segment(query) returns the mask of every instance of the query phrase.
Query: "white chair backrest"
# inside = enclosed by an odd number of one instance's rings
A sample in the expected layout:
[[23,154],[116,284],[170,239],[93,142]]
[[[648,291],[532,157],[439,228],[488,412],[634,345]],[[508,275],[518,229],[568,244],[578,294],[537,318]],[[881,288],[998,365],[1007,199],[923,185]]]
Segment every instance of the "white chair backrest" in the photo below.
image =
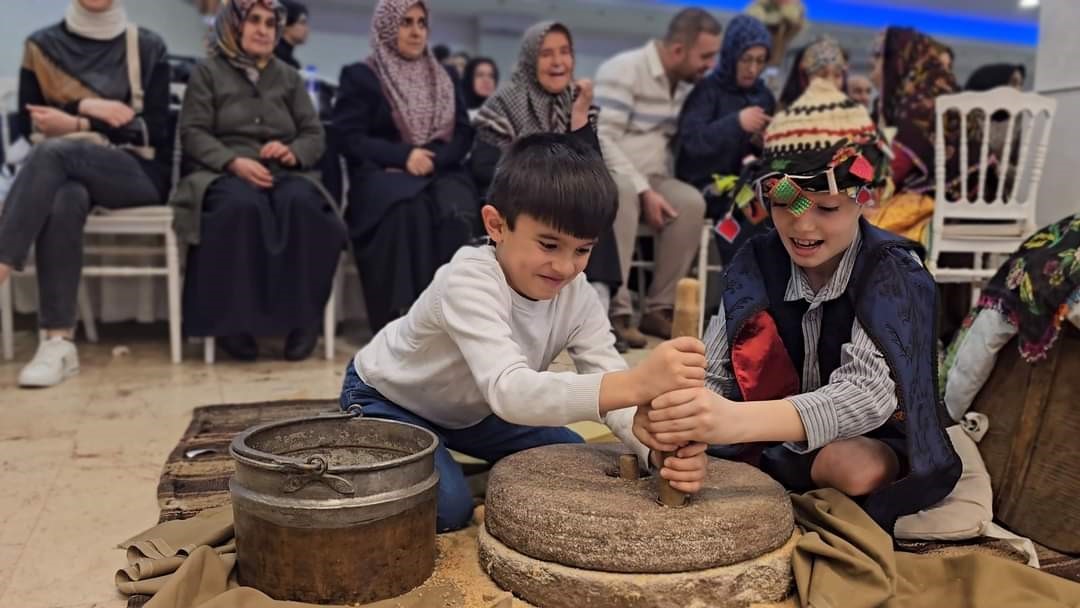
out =
[[[1057,100],[1032,93],[1025,93],[1010,87],[1000,87],[984,92],[973,92],[939,96],[935,104],[936,123],[935,136],[935,214],[949,218],[1022,220],[1034,224],[1038,187],[1046,156],[1052,120],[1056,110]],[[960,173],[964,176],[972,165],[969,158],[968,121],[982,125],[976,191],[969,192],[969,176],[960,178],[960,197],[954,200],[948,198],[946,184],[961,175],[946,175],[945,118],[950,114],[959,118],[958,151]],[[991,116],[1002,111],[1008,114],[1004,134],[1004,147],[999,152],[996,184],[988,184],[987,178],[990,167]],[[1010,175],[1010,167],[1014,159],[1016,163]]]
[[18,81],[13,78],[0,78],[0,142],[2,145],[5,160],[10,158],[9,150],[13,142],[13,136],[8,119],[8,114],[17,110],[18,96]]

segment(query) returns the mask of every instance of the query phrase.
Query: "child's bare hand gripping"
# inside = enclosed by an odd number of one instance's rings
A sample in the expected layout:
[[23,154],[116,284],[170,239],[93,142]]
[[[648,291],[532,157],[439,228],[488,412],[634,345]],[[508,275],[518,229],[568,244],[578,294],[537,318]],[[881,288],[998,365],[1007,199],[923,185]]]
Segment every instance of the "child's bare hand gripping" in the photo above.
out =
[[650,457],[653,461],[652,465],[660,467],[659,475],[670,482],[671,487],[679,491],[692,494],[701,491],[707,472],[708,458],[705,452],[707,445],[703,443],[692,443],[679,449],[672,455],[659,462],[660,455],[655,452],[650,452]]
[[701,442],[709,444],[727,444],[736,442],[736,426],[733,414],[735,404],[704,387],[694,387],[669,392],[654,399],[643,423],[644,430],[660,444],[681,445],[690,442]]
[[631,371],[639,396],[639,403],[648,403],[661,395],[676,390],[704,386],[706,358],[704,345],[699,339],[688,337],[680,337],[663,343],[656,347],[648,357]]

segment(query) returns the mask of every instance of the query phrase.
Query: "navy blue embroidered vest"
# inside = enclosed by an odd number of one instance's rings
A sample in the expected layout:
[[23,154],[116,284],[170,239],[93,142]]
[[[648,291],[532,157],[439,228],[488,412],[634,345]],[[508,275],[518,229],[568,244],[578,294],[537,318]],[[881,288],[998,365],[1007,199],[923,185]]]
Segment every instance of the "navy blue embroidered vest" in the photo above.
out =
[[[840,363],[841,346],[850,341],[851,327],[856,318],[884,356],[896,386],[901,422],[891,421],[906,437],[909,474],[867,496],[863,505],[868,514],[891,535],[896,518],[933,506],[951,492],[961,473],[961,463],[944,430],[946,423],[945,411],[938,398],[936,343],[936,286],[930,274],[910,255],[917,245],[860,220],[862,243],[844,296],[823,304],[822,332],[818,347],[820,377],[824,383]],[[773,319],[785,349],[801,379],[804,355],[801,321],[809,305],[804,301],[784,302],[784,295],[791,272],[790,258],[775,230],[752,239],[739,251],[726,270],[723,302],[729,346],[740,344],[740,331],[748,319],[765,312]],[[737,388],[728,398],[742,400]]]

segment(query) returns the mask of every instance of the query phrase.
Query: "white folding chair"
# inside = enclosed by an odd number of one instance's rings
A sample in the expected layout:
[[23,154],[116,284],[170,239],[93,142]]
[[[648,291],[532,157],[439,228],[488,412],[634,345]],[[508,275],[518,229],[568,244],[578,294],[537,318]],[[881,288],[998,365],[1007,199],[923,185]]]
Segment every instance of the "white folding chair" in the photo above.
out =
[[[89,258],[104,256],[127,258],[138,257],[146,261],[154,258],[155,264],[122,264],[103,261],[84,264],[82,277],[166,277],[171,361],[180,364],[182,353],[180,292],[181,280],[178,239],[173,229],[173,209],[165,204],[152,205],[111,210],[94,207],[87,219],[84,234],[111,235],[125,237],[154,236],[161,237],[161,245],[128,244],[89,245],[84,248],[84,254]],[[13,302],[11,286],[12,279],[0,287],[0,330],[3,334],[3,354],[6,359],[13,359]],[[97,333],[89,299],[84,288],[80,284],[79,295],[79,312],[89,341],[97,342]],[[34,266],[28,266],[20,275],[34,274]],[[6,153],[8,142],[6,122],[3,127]],[[178,170],[174,151],[173,184]],[[0,97],[6,96],[6,90],[0,88]],[[174,147],[180,148],[178,140]]]
[[[722,272],[722,267],[718,265],[709,265],[708,261],[713,224],[711,220],[706,219],[700,236],[697,262],[696,267],[700,287],[699,304],[699,325],[700,331],[704,332],[704,321],[707,279],[708,272]],[[640,306],[643,306],[647,294],[646,283],[646,272],[655,269],[655,261],[645,259],[640,248],[640,240],[646,238],[651,239],[655,237],[655,232],[645,224],[639,224],[635,240],[634,251],[630,265],[632,270],[637,272],[637,287]]]
[[[987,263],[986,257],[1011,254],[1037,227],[1035,220],[1038,191],[1057,100],[1032,93],[1024,93],[1010,87],[1000,87],[986,92],[946,95],[936,98],[935,169],[935,205],[931,228],[928,267],[938,283],[973,283],[973,296],[983,281],[993,276],[997,270],[995,262]],[[990,167],[991,116],[1002,111],[1008,114],[1004,135],[1004,143],[996,169],[997,179],[996,188],[989,188],[987,178]],[[958,150],[960,175],[946,175],[945,118],[950,111],[959,114],[959,133]],[[980,120],[983,126],[975,192],[969,192],[969,156],[967,130],[968,120]],[[939,267],[939,259],[942,253],[973,253],[973,264],[969,268]],[[959,199],[949,200],[945,184],[957,177],[961,177]]]
[[[0,287],[0,349],[5,360],[11,360],[14,356],[14,337],[12,283],[14,279],[9,277]],[[5,162],[10,162],[11,156],[12,137],[7,119],[8,112],[14,109],[17,103],[17,81],[12,78],[0,79],[0,144],[2,148]]]

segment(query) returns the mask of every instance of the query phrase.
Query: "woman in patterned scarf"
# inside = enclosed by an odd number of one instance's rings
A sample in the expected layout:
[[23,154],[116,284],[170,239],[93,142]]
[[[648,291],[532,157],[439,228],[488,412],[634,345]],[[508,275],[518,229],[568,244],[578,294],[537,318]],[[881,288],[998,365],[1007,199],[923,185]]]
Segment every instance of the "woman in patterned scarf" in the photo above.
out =
[[[872,76],[879,91],[877,114],[878,122],[887,133],[892,132],[893,173],[896,195],[886,200],[876,209],[868,211],[867,218],[877,226],[927,245],[927,228],[933,213],[935,99],[939,96],[958,92],[959,88],[953,74],[943,62],[949,47],[913,29],[892,27],[887,29],[875,52],[875,65]],[[946,123],[947,145],[947,168],[950,175],[957,175],[958,156],[957,152],[958,118]],[[978,136],[971,127],[975,121],[969,121],[969,146],[978,141]],[[978,159],[977,154],[968,158]]]
[[462,163],[472,146],[473,130],[469,124],[463,94],[452,73],[438,63],[428,49],[429,10],[422,0],[380,0],[373,13],[371,37],[372,54],[367,60],[344,67],[333,115],[347,163],[350,185],[347,217],[372,329],[376,331],[405,311],[433,278],[436,269],[449,260],[458,248],[479,234],[479,207],[475,188]]
[[[570,133],[601,153],[592,115],[592,83],[589,79],[574,80],[574,56],[572,36],[564,24],[553,21],[543,21],[528,28],[524,34],[518,60],[510,81],[485,102],[474,121],[478,136],[470,161],[473,176],[482,192],[490,182],[503,150],[519,138],[536,133]],[[609,230],[601,237],[590,258],[585,274],[599,294],[606,310],[611,295],[621,284],[620,266],[613,232]]]
[[188,173],[173,196],[178,234],[190,245],[184,289],[184,324],[187,335],[218,337],[217,342],[233,359],[250,360],[258,356],[257,336],[286,336],[284,356],[291,361],[308,357],[316,345],[323,313],[345,238],[345,230],[314,169],[325,151],[324,132],[300,74],[272,54],[282,32],[285,13],[277,0],[230,0],[217,14],[211,57],[196,66],[188,83],[180,119],[180,131]]

